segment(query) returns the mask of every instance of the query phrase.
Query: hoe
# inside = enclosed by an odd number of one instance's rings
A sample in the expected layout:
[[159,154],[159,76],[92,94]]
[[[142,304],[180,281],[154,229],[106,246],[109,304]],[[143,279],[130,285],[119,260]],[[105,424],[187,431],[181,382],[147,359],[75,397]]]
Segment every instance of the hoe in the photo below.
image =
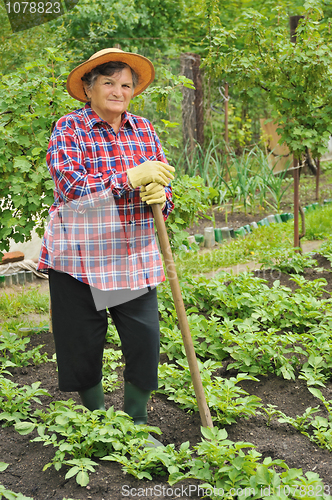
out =
[[163,255],[166,268],[166,272],[169,280],[177,314],[188,363],[195,393],[199,410],[201,420],[203,427],[213,427],[212,419],[209,408],[207,404],[196,357],[182,296],[168,237],[160,204],[153,204],[152,208],[158,234],[161,250]]

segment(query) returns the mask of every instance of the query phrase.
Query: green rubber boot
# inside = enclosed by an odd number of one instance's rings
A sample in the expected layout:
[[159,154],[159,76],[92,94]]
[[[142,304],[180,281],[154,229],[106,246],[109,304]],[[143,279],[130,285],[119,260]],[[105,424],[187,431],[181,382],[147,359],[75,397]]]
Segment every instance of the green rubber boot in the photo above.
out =
[[87,390],[83,391],[78,391],[83,405],[91,411],[98,409],[101,410],[105,410],[104,395],[102,384],[101,380],[97,385]]
[[151,391],[141,389],[134,385],[130,383],[125,381],[124,388],[124,412],[131,416],[135,424],[135,425],[146,424],[147,422],[147,403],[150,397]]
[[[135,385],[125,381],[124,388],[124,412],[131,416],[133,420],[135,425],[142,425],[147,424],[147,403],[150,397],[151,391],[141,389],[136,386]],[[152,436],[150,433],[148,436],[149,443],[144,446],[149,447],[156,447],[163,446],[163,444]]]

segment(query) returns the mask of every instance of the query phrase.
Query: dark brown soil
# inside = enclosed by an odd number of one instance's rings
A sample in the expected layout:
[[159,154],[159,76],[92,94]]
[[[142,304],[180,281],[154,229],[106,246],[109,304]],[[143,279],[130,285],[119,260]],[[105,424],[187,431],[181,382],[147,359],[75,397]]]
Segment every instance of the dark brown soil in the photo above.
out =
[[[165,494],[160,494],[162,485],[167,490],[167,482],[162,477],[151,481],[139,481],[131,476],[123,474],[120,465],[109,462],[100,462],[96,472],[91,474],[89,487],[83,488],[77,485],[74,478],[65,481],[66,467],[57,472],[51,467],[43,473],[42,468],[54,456],[51,447],[43,447],[41,443],[30,443],[31,436],[21,436],[12,428],[0,428],[0,460],[10,464],[7,470],[0,474],[0,482],[7,488],[39,500],[68,498],[78,500],[119,500],[125,498],[123,487],[138,488],[152,488],[159,485],[155,495],[147,495],[143,497],[151,500],[175,498],[170,488]],[[248,441],[253,443],[264,457],[283,459],[290,467],[318,473],[325,483],[332,487],[332,462],[330,453],[313,444],[305,437],[288,425],[280,423],[275,419],[267,427],[265,416],[257,414],[248,420],[239,420],[238,423],[227,427],[229,438],[234,441]],[[307,407],[317,406],[318,402],[307,389],[305,380],[287,381],[272,375],[259,377],[259,382],[246,382],[242,384],[246,391],[261,398],[263,403],[277,405],[279,409],[289,416],[301,415]],[[158,426],[162,431],[161,439],[164,444],[173,443],[178,448],[181,443],[188,440],[192,446],[200,440],[200,420],[198,415],[188,415],[164,397],[154,395],[148,405],[149,424]],[[31,384],[37,380],[41,381],[41,386],[51,394],[52,398],[41,397],[43,404],[48,405],[53,400],[72,398],[79,402],[76,394],[60,392],[57,387],[57,377],[55,363],[14,369],[12,380],[20,384]],[[316,255],[319,267],[324,268],[322,272],[310,269],[304,273],[304,277],[310,280],[323,277],[327,280],[326,297],[330,296],[332,285],[331,265],[324,257]],[[264,277],[271,286],[276,278],[280,280],[281,284],[294,290],[296,286],[287,275],[281,274],[277,276],[269,271],[257,271],[257,276]],[[55,350],[51,333],[44,333],[31,337],[31,345],[45,344],[44,350],[51,356]],[[107,407],[114,404],[115,409],[122,409],[122,389],[106,396]],[[331,381],[322,391],[327,399],[332,399],[332,384]],[[188,490],[184,490],[184,494],[178,498],[188,498]],[[138,489],[135,495],[126,496],[131,499],[137,496]],[[190,498],[198,498],[194,495]]]

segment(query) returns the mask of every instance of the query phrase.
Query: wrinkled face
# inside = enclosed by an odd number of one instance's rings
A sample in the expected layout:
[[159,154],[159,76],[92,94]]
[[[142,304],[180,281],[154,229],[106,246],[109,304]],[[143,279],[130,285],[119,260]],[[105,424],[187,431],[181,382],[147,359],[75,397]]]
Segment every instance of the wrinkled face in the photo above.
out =
[[125,68],[109,76],[99,75],[96,80],[92,88],[89,90],[85,88],[86,93],[88,98],[91,102],[92,109],[103,119],[109,122],[111,122],[121,118],[122,113],[126,110],[132,97],[134,89],[131,70],[129,68]]

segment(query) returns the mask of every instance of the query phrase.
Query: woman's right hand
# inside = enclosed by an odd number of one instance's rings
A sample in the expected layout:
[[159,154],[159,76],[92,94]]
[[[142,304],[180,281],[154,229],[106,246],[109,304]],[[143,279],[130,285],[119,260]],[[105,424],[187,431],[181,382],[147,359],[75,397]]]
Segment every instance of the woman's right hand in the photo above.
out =
[[127,174],[129,181],[131,185],[134,189],[140,186],[145,185],[152,183],[157,183],[162,185],[167,186],[174,177],[170,172],[175,172],[175,168],[171,166],[159,161],[149,161],[149,160],[135,167],[131,168],[127,170]]

